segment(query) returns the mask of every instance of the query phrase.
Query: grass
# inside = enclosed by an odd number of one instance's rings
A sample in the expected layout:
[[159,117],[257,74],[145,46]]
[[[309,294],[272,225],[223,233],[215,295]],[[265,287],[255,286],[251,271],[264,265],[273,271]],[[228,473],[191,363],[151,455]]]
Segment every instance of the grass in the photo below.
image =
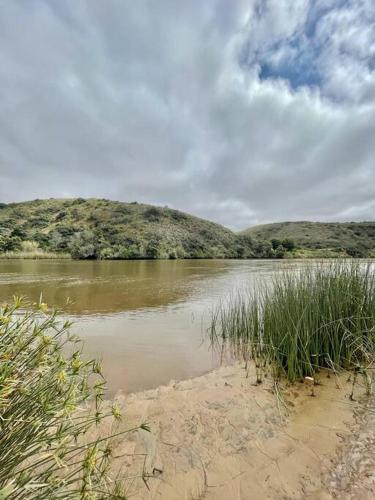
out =
[[[119,408],[102,404],[105,385],[99,363],[82,358],[82,343],[69,333],[70,324],[59,321],[54,311],[49,311],[46,305],[41,302],[32,307],[15,298],[14,304],[1,306],[0,312],[0,499],[88,499],[125,498],[123,478],[113,474],[112,463],[112,451],[114,432],[91,439],[98,424],[108,419],[120,421],[121,415]],[[146,426],[137,427],[148,430]]]
[[210,333],[212,341],[220,344],[222,348],[229,347],[236,356],[246,360],[254,359],[258,370],[258,377],[260,382],[263,373],[271,372],[276,378],[285,377],[292,383],[306,376],[314,377],[323,368],[335,371],[345,369],[363,373],[369,381],[367,374],[375,365],[375,276],[373,266],[341,261],[305,267],[299,272],[288,272],[277,275],[269,286],[263,286],[258,293],[242,294],[217,310],[213,315]]
[[20,246],[20,250],[14,251],[9,251],[0,253],[0,259],[31,259],[35,260],[42,259],[68,259],[72,257],[67,253],[61,253],[51,252],[41,249],[37,243],[33,241],[23,241]]
[[61,253],[51,252],[40,250],[30,252],[30,251],[24,252],[26,251],[12,251],[0,253],[0,259],[28,259],[32,260],[51,259],[71,259],[70,254],[65,253]]

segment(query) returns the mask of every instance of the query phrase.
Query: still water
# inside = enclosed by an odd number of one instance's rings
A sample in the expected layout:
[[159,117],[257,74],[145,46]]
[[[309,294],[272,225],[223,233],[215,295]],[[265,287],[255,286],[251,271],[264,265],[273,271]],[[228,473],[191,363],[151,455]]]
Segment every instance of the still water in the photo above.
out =
[[301,262],[248,260],[114,261],[92,261],[2,260],[0,264],[0,303],[11,299],[13,295],[22,295],[36,302],[42,293],[43,301],[64,311],[64,315],[74,322],[73,330],[85,340],[85,352],[91,356],[101,356],[110,395],[120,390],[127,392],[141,390],[167,383],[172,379],[181,379],[200,374],[216,366],[218,361],[210,350],[205,333],[209,324],[210,312],[221,301],[237,290],[268,280],[275,273],[287,268],[301,266]]

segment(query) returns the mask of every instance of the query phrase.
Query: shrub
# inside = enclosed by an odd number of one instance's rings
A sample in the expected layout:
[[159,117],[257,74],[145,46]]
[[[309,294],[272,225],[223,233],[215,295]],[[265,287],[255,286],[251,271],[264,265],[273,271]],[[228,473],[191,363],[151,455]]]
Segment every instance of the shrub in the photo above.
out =
[[275,250],[281,246],[282,246],[282,244],[281,240],[277,239],[271,239],[272,248]]
[[67,212],[64,210],[62,210],[56,214],[55,218],[55,222],[58,222],[62,220],[67,216]]
[[275,257],[279,259],[281,259],[285,256],[286,250],[284,246],[283,245],[279,245],[275,250],[274,248],[275,253]]
[[274,256],[274,252],[272,246],[272,244],[268,241],[260,241],[255,244],[255,256],[258,258],[273,258]]
[[100,259],[107,260],[119,258],[119,254],[116,248],[110,247],[104,247],[100,252]]
[[12,231],[11,236],[15,238],[20,238],[22,239],[26,237],[26,232],[20,227],[15,227]]
[[70,236],[74,235],[75,231],[75,228],[69,225],[59,225],[56,227],[56,231],[64,238],[70,237]]
[[255,246],[254,241],[250,236],[246,235],[238,234],[240,235],[236,235],[236,240],[235,255],[233,256],[240,258],[254,258],[255,256],[255,249],[254,251]]
[[158,243],[156,242],[151,241],[147,246],[146,249],[146,257],[150,259],[157,259],[159,256],[160,251],[159,250]]
[[0,252],[4,252],[15,251],[19,250],[21,247],[21,239],[18,237],[14,236],[10,236],[0,235]]
[[282,241],[282,246],[288,251],[293,251],[296,247],[295,242],[291,239],[287,238]]
[[367,255],[367,251],[364,249],[360,247],[350,247],[346,249],[346,253],[351,257],[356,258],[362,258],[366,256]]
[[72,205],[81,205],[86,203],[88,201],[85,199],[80,197],[73,200]]
[[105,419],[122,418],[118,408],[102,406],[105,383],[98,363],[91,360],[87,361],[82,358],[82,344],[69,333],[70,324],[58,321],[56,313],[48,311],[45,304],[39,303],[36,308],[21,312],[22,302],[16,298],[14,304],[2,306],[0,313],[0,498],[13,499],[86,499],[125,498],[120,486],[120,478],[111,476],[112,435],[101,436],[91,440],[84,436],[90,435],[97,425]]
[[49,235],[42,233],[35,233],[34,236],[34,240],[38,243],[41,248],[46,249],[50,246],[50,239]]
[[178,255],[176,249],[173,249],[169,251],[168,258],[172,260],[174,260],[178,258]]
[[73,259],[94,259],[98,257],[99,253],[97,247],[97,241],[93,232],[88,230],[84,230],[84,231],[74,234],[71,238],[68,248],[70,252]]
[[[28,220],[28,224],[34,229],[35,228],[42,228],[48,226],[49,221],[47,216],[35,216],[34,217],[30,217]],[[26,235],[26,233],[24,233],[23,237],[27,236]]]
[[128,245],[120,246],[119,249],[119,258],[126,259],[136,259],[142,257],[142,249],[136,244],[130,244]]
[[163,214],[161,209],[160,209],[156,207],[150,207],[144,211],[143,217],[147,220],[150,221],[154,221],[156,222],[160,220]]
[[170,217],[178,221],[184,221],[188,219],[187,215],[185,213],[177,211],[178,210],[170,210]]

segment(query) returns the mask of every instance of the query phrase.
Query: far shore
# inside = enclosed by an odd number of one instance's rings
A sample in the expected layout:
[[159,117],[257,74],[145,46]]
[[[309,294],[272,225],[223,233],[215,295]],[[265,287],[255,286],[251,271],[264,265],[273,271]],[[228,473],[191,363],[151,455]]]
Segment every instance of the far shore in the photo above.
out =
[[[354,258],[344,254],[338,254],[334,252],[308,252],[306,251],[287,256],[281,259],[273,258],[254,258],[215,257],[211,258],[207,257],[197,258],[180,258],[176,259],[160,258],[132,258],[120,259],[116,258],[110,259],[73,259],[71,255],[66,253],[56,253],[50,252],[38,251],[36,252],[10,252],[0,253],[0,260],[68,260],[82,262],[87,261],[85,262],[122,261],[163,261],[196,260],[236,260],[240,261],[257,260],[282,261],[291,261],[295,260],[299,261],[304,260],[346,260],[344,259],[351,260]],[[370,260],[374,257],[355,257],[355,259],[366,260]]]

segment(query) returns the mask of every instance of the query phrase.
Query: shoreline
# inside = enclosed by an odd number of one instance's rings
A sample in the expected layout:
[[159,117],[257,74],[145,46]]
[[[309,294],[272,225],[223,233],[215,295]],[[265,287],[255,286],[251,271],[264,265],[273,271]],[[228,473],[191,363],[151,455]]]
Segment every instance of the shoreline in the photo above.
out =
[[249,257],[245,258],[233,257],[207,257],[167,258],[148,258],[144,257],[140,258],[97,258],[93,259],[89,258],[86,259],[82,258],[80,259],[74,258],[69,254],[49,252],[27,253],[29,252],[11,252],[7,253],[0,253],[0,261],[17,260],[65,260],[77,262],[133,262],[142,261],[153,262],[158,261],[169,262],[184,261],[188,260],[197,261],[214,261],[212,260],[228,261],[232,260],[239,261],[274,261],[278,262],[287,261],[314,261],[312,260],[322,261],[326,260],[329,261],[336,260],[340,261],[347,260],[373,261],[375,257],[372,255],[360,257],[352,257],[348,255],[342,255],[312,254],[297,254],[281,258],[271,257]]
[[[289,499],[309,498],[316,499],[348,498],[348,487],[352,490],[362,485],[361,474],[368,474],[368,464],[364,468],[356,449],[367,445],[370,462],[374,456],[368,444],[375,435],[374,427],[367,422],[366,435],[361,422],[368,412],[361,415],[361,403],[349,400],[351,384],[346,377],[335,378],[322,375],[319,385],[314,387],[315,397],[311,397],[311,385],[305,383],[283,388],[283,401],[275,396],[272,380],[266,379],[262,385],[255,385],[255,369],[251,367],[247,378],[243,365],[237,363],[213,370],[203,375],[141,392],[118,395],[115,400],[124,410],[126,429],[145,421],[152,432],[140,432],[117,440],[115,445],[116,455],[125,455],[120,464],[129,476],[135,476],[129,484],[129,495],[138,500],[162,498],[166,500],[191,499],[219,500],[256,498]],[[367,477],[366,492],[349,498],[372,498],[375,491]],[[344,472],[349,470],[353,479],[348,485]],[[147,488],[139,474],[142,470],[147,477]],[[358,386],[355,393],[359,396],[365,391]]]

